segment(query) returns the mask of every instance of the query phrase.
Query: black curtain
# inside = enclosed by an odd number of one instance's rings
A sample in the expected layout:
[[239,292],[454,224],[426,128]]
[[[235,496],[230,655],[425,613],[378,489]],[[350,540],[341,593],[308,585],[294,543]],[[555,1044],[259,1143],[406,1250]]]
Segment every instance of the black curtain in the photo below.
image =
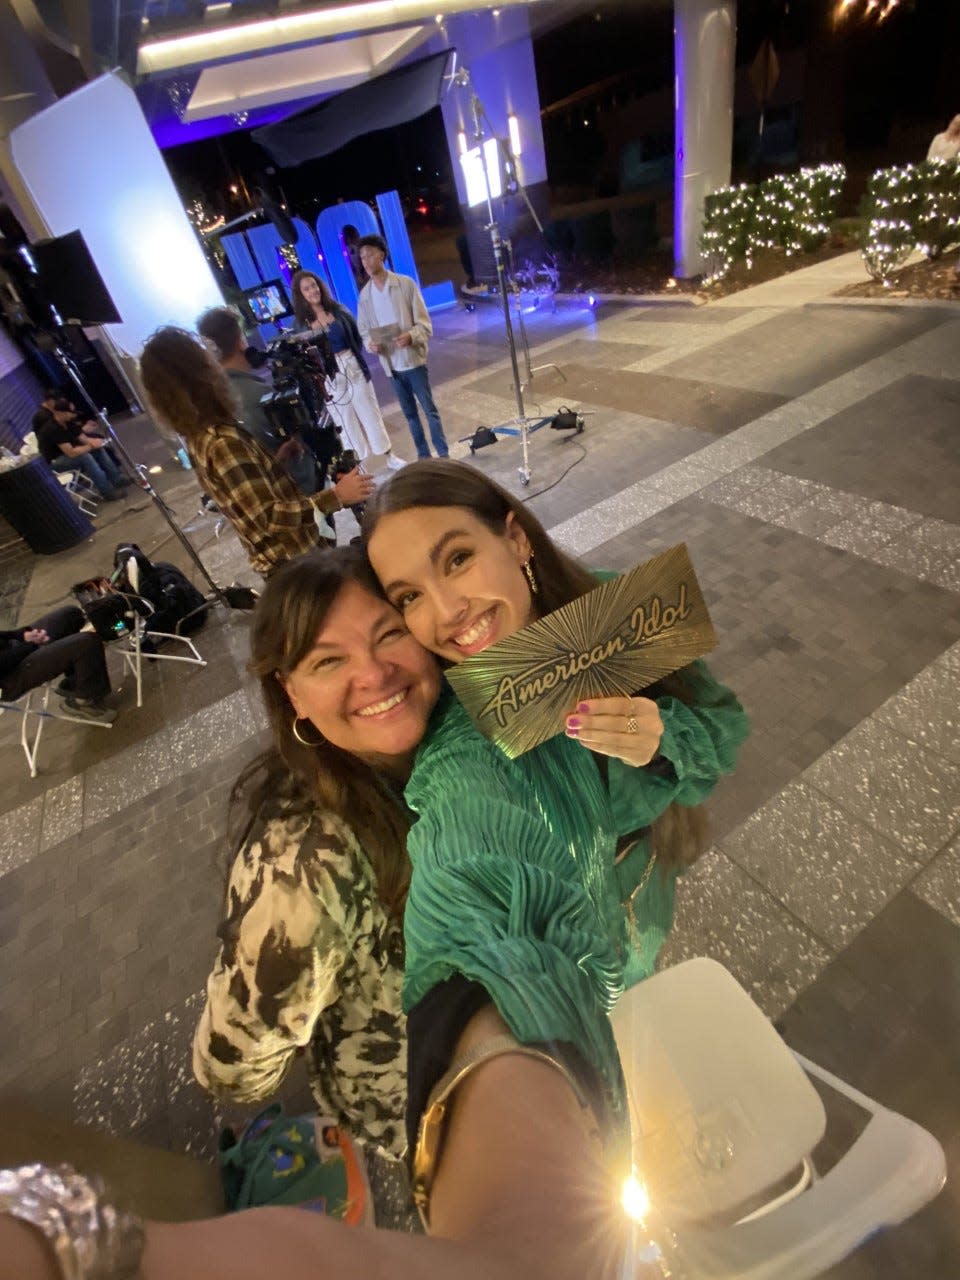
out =
[[448,50],[424,58],[342,92],[320,104],[278,123],[253,130],[251,137],[265,149],[280,168],[290,168],[331,153],[364,134],[405,123],[427,113],[439,103],[447,63],[453,51]]

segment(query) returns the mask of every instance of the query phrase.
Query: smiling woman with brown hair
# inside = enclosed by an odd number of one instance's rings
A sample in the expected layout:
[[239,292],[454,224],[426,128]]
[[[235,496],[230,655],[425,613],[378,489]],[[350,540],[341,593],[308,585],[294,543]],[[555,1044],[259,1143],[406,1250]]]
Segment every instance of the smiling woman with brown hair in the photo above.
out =
[[[649,975],[672,922],[675,879],[705,848],[700,804],[733,766],[749,725],[737,700],[700,661],[632,698],[595,698],[570,710],[565,732],[512,760],[476,731],[462,706],[448,694],[442,698],[404,793],[419,817],[407,840],[413,869],[404,924],[410,1051],[408,1132],[442,1125],[433,1113],[456,1062],[458,1037],[467,1035],[475,1019],[495,1009],[516,1041],[548,1050],[592,1098],[604,1132],[615,1140],[625,1121],[619,1060],[606,1017],[623,988]],[[459,663],[593,588],[599,578],[556,547],[529,509],[476,469],[448,459],[414,462],[378,490],[364,512],[363,534],[370,559],[385,592],[417,639],[446,662]]]
[[345,548],[306,556],[278,570],[267,585],[253,621],[250,671],[259,677],[275,745],[243,772],[233,790],[234,814],[246,809],[229,877],[220,951],[207,985],[207,1002],[194,1039],[194,1072],[200,1083],[218,1098],[246,1103],[273,1096],[298,1051],[303,1050],[318,1111],[335,1117],[366,1149],[380,1225],[401,1226],[412,1208],[399,1160],[405,1151],[406,1039],[401,1003],[403,960],[401,924],[409,877],[405,840],[410,821],[401,792],[440,690],[437,663],[412,637],[380,592],[361,552]]

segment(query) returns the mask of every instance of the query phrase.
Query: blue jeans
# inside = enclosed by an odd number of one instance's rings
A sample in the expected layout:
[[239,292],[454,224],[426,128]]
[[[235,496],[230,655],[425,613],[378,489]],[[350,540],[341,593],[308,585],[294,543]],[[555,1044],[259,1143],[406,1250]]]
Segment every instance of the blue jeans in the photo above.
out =
[[73,458],[62,454],[52,462],[51,466],[56,472],[79,471],[91,480],[102,497],[111,496],[117,488],[122,477],[121,472],[105,449],[100,449],[93,453],[86,453]]
[[419,458],[429,457],[430,453],[417,409],[418,400],[426,417],[434,449],[439,457],[448,457],[448,446],[444,434],[438,410],[433,399],[426,364],[407,370],[397,370],[390,376]]

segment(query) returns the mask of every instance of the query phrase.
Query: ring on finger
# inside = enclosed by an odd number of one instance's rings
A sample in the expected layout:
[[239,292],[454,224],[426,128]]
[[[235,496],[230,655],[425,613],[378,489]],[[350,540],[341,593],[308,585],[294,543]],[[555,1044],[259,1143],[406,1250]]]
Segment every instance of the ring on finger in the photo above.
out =
[[631,734],[637,734],[639,731],[638,719],[632,715],[627,717],[626,722],[626,731]]

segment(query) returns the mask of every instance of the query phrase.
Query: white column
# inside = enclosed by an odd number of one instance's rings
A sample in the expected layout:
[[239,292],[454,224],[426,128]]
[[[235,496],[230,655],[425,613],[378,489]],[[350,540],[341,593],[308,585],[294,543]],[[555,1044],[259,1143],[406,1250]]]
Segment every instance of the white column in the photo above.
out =
[[675,100],[675,172],[674,251],[676,277],[684,278],[699,274],[704,267],[700,246],[705,196],[730,183],[731,170],[736,34],[736,0],[674,0]]

